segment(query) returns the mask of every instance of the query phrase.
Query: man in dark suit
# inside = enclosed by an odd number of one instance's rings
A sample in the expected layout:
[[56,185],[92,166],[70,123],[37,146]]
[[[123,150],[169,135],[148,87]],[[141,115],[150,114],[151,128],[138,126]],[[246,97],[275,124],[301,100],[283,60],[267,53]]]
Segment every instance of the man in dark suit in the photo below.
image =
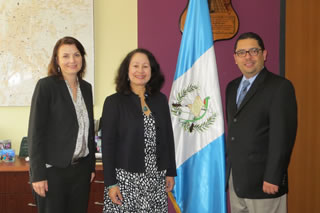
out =
[[286,213],[286,195],[288,191],[288,183],[287,170],[296,135],[297,123],[297,108],[295,94],[293,86],[289,80],[269,72],[264,66],[267,54],[262,40],[259,35],[250,32],[240,35],[235,44],[234,51],[234,57],[235,61],[243,75],[229,83],[226,90],[226,108],[228,128],[228,134],[226,142],[227,160],[227,179],[229,188],[231,208],[232,213],[242,212],[253,213]]

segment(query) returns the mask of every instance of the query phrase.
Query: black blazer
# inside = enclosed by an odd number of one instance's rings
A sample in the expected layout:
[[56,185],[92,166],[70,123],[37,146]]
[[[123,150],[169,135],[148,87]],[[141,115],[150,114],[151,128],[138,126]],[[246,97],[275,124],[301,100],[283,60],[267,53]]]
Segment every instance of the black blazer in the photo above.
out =
[[[64,80],[60,79],[56,76],[50,76],[39,80],[33,94],[29,121],[28,138],[28,148],[30,159],[30,172],[31,182],[46,180],[46,168],[45,164],[49,164],[57,167],[64,168],[70,165],[75,148],[78,132],[78,123],[75,108],[70,95],[66,84]],[[89,158],[90,158],[92,171],[94,171],[95,165],[95,153],[93,113],[93,105],[91,84],[83,80],[79,80],[81,90],[88,112],[90,125],[88,138]]]
[[[291,154],[295,139],[297,126],[297,107],[294,89],[291,83],[284,78],[269,72],[265,67],[259,74],[253,83],[238,110],[236,104],[236,99],[237,91],[242,77],[237,78],[228,84],[226,91],[226,106],[228,129],[228,135],[226,140],[227,160],[227,179],[229,176],[230,168],[232,168],[233,181],[236,194],[240,197],[249,199],[278,197],[288,192],[287,170]],[[263,192],[263,180],[279,186],[279,192],[274,195],[269,195]]]
[[[115,171],[115,168],[122,168],[131,172],[145,172],[144,161],[144,124],[142,111],[139,97],[133,93],[127,95],[116,93],[106,98],[104,105],[101,121],[102,127],[102,153],[105,185],[109,186],[117,183]],[[156,138],[157,162],[158,170],[162,170],[167,169],[167,176],[176,176],[176,170],[174,144],[170,113],[166,96],[160,92],[156,94],[150,95],[146,98],[146,102],[155,118],[156,132]]]

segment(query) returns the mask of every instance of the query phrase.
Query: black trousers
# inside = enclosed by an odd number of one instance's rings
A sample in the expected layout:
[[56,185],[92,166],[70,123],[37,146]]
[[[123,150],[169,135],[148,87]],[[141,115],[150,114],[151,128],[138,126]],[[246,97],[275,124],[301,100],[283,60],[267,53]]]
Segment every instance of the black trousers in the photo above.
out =
[[66,168],[61,168],[53,167],[47,168],[48,192],[46,192],[46,197],[42,197],[37,194],[33,191],[38,209],[38,213],[86,213],[88,208],[88,204],[90,188],[90,183],[91,173],[88,158],[76,164],[71,165]]

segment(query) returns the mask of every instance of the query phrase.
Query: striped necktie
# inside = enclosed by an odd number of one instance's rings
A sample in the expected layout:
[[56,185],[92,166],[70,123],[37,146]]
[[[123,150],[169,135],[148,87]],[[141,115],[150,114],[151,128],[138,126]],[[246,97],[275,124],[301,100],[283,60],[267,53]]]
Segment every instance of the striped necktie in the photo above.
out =
[[242,84],[242,90],[240,92],[237,104],[237,108],[239,108],[247,92],[247,89],[250,84],[251,83],[247,80],[244,80]]

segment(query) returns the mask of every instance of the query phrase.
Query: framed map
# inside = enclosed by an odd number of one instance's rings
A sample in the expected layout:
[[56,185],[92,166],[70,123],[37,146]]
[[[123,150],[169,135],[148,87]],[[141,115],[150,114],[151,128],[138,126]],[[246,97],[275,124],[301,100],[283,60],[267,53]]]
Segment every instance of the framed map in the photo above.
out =
[[94,45],[93,22],[93,0],[0,0],[0,106],[30,106],[32,96],[35,85],[40,78],[47,76],[47,69],[52,53],[56,41],[65,36],[70,36],[74,37],[80,41],[86,49],[87,57],[87,67],[85,79],[91,83],[94,91]]

